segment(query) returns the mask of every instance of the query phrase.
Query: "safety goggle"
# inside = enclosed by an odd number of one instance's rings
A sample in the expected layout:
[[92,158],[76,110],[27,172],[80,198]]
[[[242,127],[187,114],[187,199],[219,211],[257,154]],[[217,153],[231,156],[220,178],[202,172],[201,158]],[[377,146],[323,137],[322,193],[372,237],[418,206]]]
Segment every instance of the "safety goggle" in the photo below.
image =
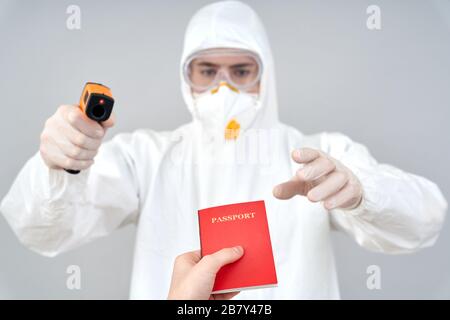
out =
[[261,61],[258,55],[250,51],[238,49],[211,49],[198,52],[190,56],[186,61],[184,68],[184,76],[185,80],[194,91],[199,92],[204,92],[219,86],[223,82],[229,83],[233,87],[239,90],[244,91],[250,89],[259,83],[262,74],[263,68]]

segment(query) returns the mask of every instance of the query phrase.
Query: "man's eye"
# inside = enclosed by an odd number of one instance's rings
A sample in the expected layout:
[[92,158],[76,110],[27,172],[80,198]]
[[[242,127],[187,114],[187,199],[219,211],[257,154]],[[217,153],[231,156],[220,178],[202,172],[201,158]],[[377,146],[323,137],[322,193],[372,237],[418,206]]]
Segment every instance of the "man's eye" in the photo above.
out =
[[205,70],[201,70],[201,74],[202,76],[211,77],[216,75],[216,70],[214,69],[203,69]]
[[250,75],[250,70],[244,69],[238,69],[234,71],[234,75],[238,77],[246,77]]

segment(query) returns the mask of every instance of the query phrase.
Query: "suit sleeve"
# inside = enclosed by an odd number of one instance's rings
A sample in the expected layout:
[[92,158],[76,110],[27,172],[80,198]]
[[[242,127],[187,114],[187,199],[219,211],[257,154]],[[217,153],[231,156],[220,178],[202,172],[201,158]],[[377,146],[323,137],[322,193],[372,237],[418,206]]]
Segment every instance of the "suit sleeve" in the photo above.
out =
[[363,187],[363,200],[358,208],[351,210],[334,209],[330,211],[332,226],[349,234],[360,245],[372,251],[393,254],[409,253],[433,245],[437,239],[445,218],[448,205],[437,185],[422,177],[406,172],[387,164],[379,164],[370,154],[367,148],[340,134],[325,134],[322,139],[322,147],[333,157],[349,168],[357,176]]
[[139,192],[135,173],[133,149],[133,134],[121,134],[101,146],[93,166],[77,175],[71,175],[62,170],[48,169],[38,152],[25,165],[18,175],[9,191],[1,203],[0,210],[19,239],[24,245],[34,251],[46,256],[54,256],[106,235],[123,226],[136,221],[138,216],[139,200]]

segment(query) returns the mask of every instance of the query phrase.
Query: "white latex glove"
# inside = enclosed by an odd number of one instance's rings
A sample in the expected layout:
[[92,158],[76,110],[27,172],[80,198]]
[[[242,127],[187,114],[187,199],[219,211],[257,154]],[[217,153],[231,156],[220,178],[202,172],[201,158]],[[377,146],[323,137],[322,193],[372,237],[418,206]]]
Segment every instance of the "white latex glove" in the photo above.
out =
[[211,295],[214,284],[216,275],[220,268],[238,260],[243,256],[244,252],[243,248],[239,246],[232,248],[226,248],[201,258],[200,251],[188,252],[177,257],[175,261],[171,284],[168,299],[183,300],[228,300],[238,294],[238,292]]
[[273,191],[274,196],[279,199],[289,199],[296,195],[306,196],[310,201],[315,202],[323,201],[324,207],[329,210],[337,208],[344,209],[354,209],[361,203],[363,194],[362,186],[357,177],[346,167],[337,160],[320,151],[308,148],[303,148],[292,153],[292,158],[295,162],[305,165],[297,171],[295,176],[290,180],[275,187]]
[[83,170],[89,168],[93,163],[107,129],[114,125],[115,119],[113,113],[108,120],[100,124],[88,118],[81,110],[78,106],[70,105],[63,105],[58,108],[55,114],[46,121],[45,126],[40,138],[40,153],[44,161],[49,168],[58,169]]

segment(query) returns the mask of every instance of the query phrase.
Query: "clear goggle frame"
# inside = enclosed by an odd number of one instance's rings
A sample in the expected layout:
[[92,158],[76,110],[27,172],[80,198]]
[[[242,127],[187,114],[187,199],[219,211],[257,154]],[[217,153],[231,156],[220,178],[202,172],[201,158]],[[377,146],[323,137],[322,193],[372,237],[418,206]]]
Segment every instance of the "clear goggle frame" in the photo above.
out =
[[188,58],[184,66],[184,77],[189,86],[196,92],[204,92],[216,88],[225,82],[236,89],[242,91],[246,91],[252,88],[259,83],[263,70],[263,66],[261,60],[258,55],[248,50],[236,49],[210,49],[195,53]]

